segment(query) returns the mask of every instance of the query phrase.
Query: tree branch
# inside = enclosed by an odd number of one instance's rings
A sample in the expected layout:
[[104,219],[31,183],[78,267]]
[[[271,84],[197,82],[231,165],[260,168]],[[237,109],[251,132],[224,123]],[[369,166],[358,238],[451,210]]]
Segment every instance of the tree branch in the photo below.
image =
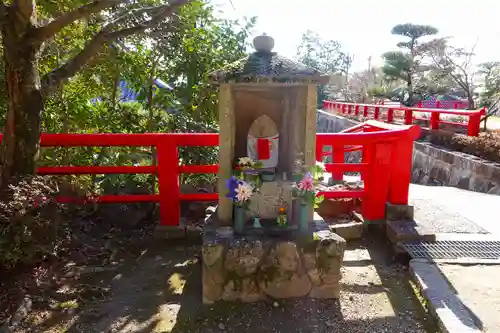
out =
[[4,23],[6,21],[6,17],[8,13],[8,9],[6,5],[5,5],[2,0],[2,3],[0,3],[0,25]]
[[35,23],[36,25],[36,10],[35,6],[36,6],[33,0],[14,0],[12,3],[11,8],[15,9],[16,15],[20,16],[22,20],[22,22],[29,22],[34,25]]
[[90,16],[114,5],[122,3],[127,0],[96,0],[86,5],[84,5],[71,11],[62,14],[58,17],[44,26],[39,27],[33,30],[32,36],[42,41],[47,39],[53,36],[67,26],[76,21]]
[[194,0],[171,0],[169,4],[156,7],[152,16],[152,18],[136,25],[118,30],[112,30],[114,24],[103,27],[100,32],[96,34],[78,54],[60,67],[53,70],[45,75],[42,80],[42,94],[45,96],[55,90],[64,82],[79,71],[93,58],[102,50],[105,45],[117,39],[126,37],[144,31],[149,28],[154,27],[168,17],[172,16],[181,6]]

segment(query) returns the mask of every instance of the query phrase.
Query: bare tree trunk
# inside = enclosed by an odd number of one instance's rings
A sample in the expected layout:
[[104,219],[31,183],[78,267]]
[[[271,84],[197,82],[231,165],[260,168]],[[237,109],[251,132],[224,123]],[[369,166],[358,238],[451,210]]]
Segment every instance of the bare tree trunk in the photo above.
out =
[[124,38],[156,26],[166,18],[172,16],[182,6],[192,0],[170,0],[166,3],[158,6],[141,8],[140,12],[148,17],[130,26],[122,27],[122,23],[135,19],[136,10],[131,10],[129,15],[125,15],[103,26],[101,30],[92,37],[78,53],[64,64],[44,75],[41,81],[38,71],[38,59],[43,42],[50,38],[72,23],[126,1],[122,0],[106,0],[94,1],[64,13],[43,26],[37,21],[36,0],[12,0],[8,6],[4,1],[0,2],[0,21],[4,51],[5,75],[8,97],[7,114],[4,130],[3,142],[0,147],[0,194],[11,184],[15,182],[24,175],[31,175],[35,173],[40,136],[41,115],[43,110],[45,96],[56,90],[69,78],[77,73],[103,50],[103,46],[117,39]]
[[117,98],[119,82],[120,74],[118,68],[115,76],[113,84],[113,88],[111,98],[111,102],[113,109],[115,109],[117,102]]
[[468,109],[473,110],[475,109],[475,102],[473,96],[473,95],[470,91],[469,89],[467,92],[467,97],[469,106]]
[[[148,111],[148,132],[154,132],[156,128],[156,124],[154,122],[153,98],[156,67],[156,59],[153,59],[153,62],[148,83],[147,107]],[[151,154],[152,158],[151,165],[156,166],[157,164],[157,158],[155,146],[151,146]],[[151,180],[152,192],[154,195],[156,192],[156,175],[152,174]]]
[[37,57],[40,50],[40,44],[30,43],[23,37],[32,26],[30,22],[18,17],[17,12],[12,15],[8,15],[2,25],[5,70],[8,98],[7,115],[3,131],[3,141],[0,147],[0,161],[2,166],[0,174],[0,191],[4,191],[11,184],[15,182],[24,175],[31,175],[35,172],[40,136],[40,118],[44,103],[41,91],[40,79],[37,68]]
[[407,75],[407,79],[408,97],[407,106],[413,106],[413,90],[412,77],[412,73],[410,73]]

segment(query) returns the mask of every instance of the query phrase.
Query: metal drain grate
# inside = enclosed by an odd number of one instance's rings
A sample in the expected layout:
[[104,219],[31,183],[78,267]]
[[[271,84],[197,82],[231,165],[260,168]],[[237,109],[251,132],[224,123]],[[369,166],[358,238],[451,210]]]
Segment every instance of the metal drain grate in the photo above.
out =
[[490,260],[500,260],[500,241],[472,241],[450,240],[438,240],[434,241],[421,241],[405,243],[400,245],[408,252],[411,257],[437,260],[456,259],[467,259]]

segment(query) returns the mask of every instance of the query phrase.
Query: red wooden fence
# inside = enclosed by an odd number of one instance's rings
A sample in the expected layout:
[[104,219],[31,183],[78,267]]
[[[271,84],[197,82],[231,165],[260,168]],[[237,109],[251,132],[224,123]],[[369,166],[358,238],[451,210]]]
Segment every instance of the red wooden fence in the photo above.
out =
[[443,109],[447,108],[458,109],[466,109],[470,106],[469,105],[468,101],[450,101],[430,100],[422,100],[424,101],[419,101],[417,105],[418,108],[434,108],[438,109],[443,108]]
[[[102,195],[88,200],[64,197],[56,198],[63,203],[84,203],[89,202],[110,203],[159,202],[161,226],[178,226],[180,219],[180,201],[218,201],[218,193],[180,194],[179,173],[218,173],[218,165],[179,165],[178,148],[189,146],[218,146],[218,133],[149,133],[145,134],[41,134],[41,146],[48,147],[124,146],[155,146],[157,154],[157,166],[51,166],[39,167],[37,173],[47,175],[116,174],[154,174],[158,175],[159,194]],[[330,145],[344,151],[345,146],[363,148],[363,162],[354,164],[347,164],[342,160],[334,159],[334,163],[326,165],[328,172],[338,173],[360,171],[365,181],[365,188],[360,191],[342,191],[321,193],[327,198],[362,197],[364,217],[369,220],[376,220],[384,218],[386,200],[395,204],[406,204],[408,199],[408,191],[410,180],[412,143],[419,135],[419,128],[415,126],[388,127],[384,125],[379,127],[377,132],[366,131],[362,133],[333,133],[317,134],[317,155],[319,160],[324,145]]]
[[[317,134],[316,155],[318,160],[328,154],[332,154],[333,163],[326,165],[327,171],[332,173],[332,179],[341,180],[344,172],[360,172],[364,183],[364,191],[352,191],[345,194],[341,192],[328,192],[322,193],[326,198],[347,197],[357,197],[362,198],[363,206],[363,216],[368,220],[376,220],[383,219],[386,202],[403,205],[408,203],[408,196],[411,177],[411,171],[413,143],[420,135],[420,128],[416,126],[402,126],[386,124],[375,121],[357,125],[340,133],[325,133]],[[362,151],[361,163],[345,163],[345,152]],[[324,153],[322,148],[326,145],[332,147],[331,153]]]
[[[158,174],[159,194],[104,195],[92,198],[92,202],[103,203],[124,203],[147,202],[158,202],[160,209],[160,225],[177,226],[180,220],[180,201],[209,201],[218,200],[218,193],[180,194],[179,173],[218,173],[218,165],[179,165],[178,147],[185,146],[218,146],[218,133],[149,133],[145,134],[42,134],[40,145],[46,147],[74,147],[97,146],[155,146],[157,154],[157,166],[65,166],[39,167],[37,173],[47,175],[104,174]],[[82,204],[87,202],[73,198],[61,197],[57,200],[63,203],[77,202]]]
[[[386,121],[389,123],[395,123],[395,111],[401,111],[405,114],[400,122],[406,125],[411,125],[416,120],[430,122],[430,128],[434,130],[438,130],[441,124],[445,124],[466,127],[468,136],[478,136],[480,132],[480,125],[481,117],[486,114],[485,108],[474,110],[437,109],[400,107],[370,104],[362,104],[328,101],[323,101],[324,109],[328,111],[335,111],[341,114],[368,117],[372,117],[376,120],[381,120],[381,112],[386,112]],[[468,119],[467,123],[446,120],[439,118],[443,114],[467,117]],[[430,119],[414,116],[414,113],[430,113]],[[373,114],[368,113],[371,107],[373,110]]]

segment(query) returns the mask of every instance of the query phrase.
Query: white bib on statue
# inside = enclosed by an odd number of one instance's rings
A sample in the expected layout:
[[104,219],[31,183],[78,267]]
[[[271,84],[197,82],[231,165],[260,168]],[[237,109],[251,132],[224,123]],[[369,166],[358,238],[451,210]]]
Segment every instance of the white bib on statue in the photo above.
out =
[[[247,156],[251,158],[255,161],[261,162],[264,168],[275,168],[278,164],[279,137],[279,135],[276,135],[268,137],[263,137],[259,138],[260,139],[268,140],[269,154],[266,152],[259,152],[259,149],[263,149],[263,146],[259,147],[257,138],[251,135],[248,135],[247,142]],[[270,158],[259,159],[259,156],[263,156],[268,155]]]

